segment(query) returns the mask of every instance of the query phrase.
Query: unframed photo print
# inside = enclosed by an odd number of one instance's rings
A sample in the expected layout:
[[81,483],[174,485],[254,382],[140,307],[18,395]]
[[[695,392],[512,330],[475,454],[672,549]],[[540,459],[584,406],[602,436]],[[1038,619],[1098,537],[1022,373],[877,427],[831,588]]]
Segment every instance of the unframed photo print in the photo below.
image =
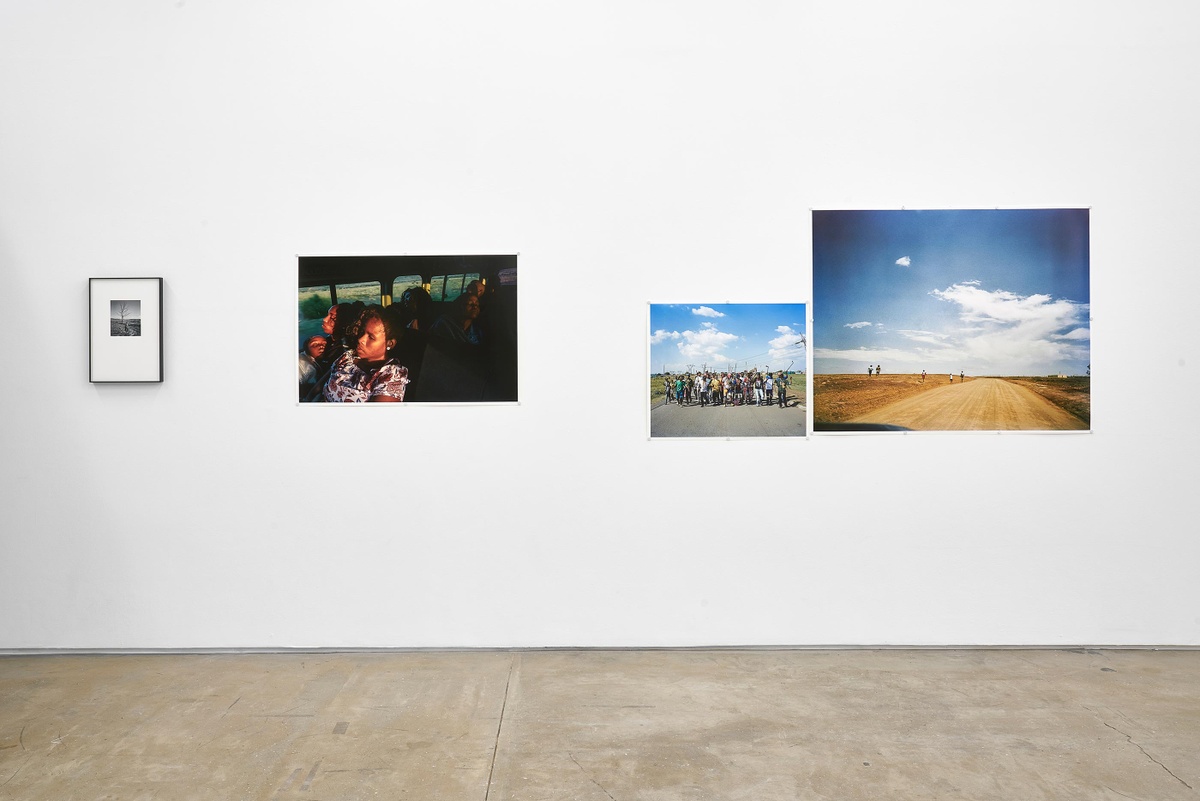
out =
[[653,438],[806,437],[806,373],[807,345],[806,306],[801,303],[650,304],[649,436]]
[[1082,208],[1041,209],[813,211],[813,415],[815,432],[888,431],[1090,431],[1090,321],[1089,210]]
[[299,403],[422,402],[459,403],[509,403],[518,401],[517,255],[478,256],[312,256],[299,258],[297,367]]

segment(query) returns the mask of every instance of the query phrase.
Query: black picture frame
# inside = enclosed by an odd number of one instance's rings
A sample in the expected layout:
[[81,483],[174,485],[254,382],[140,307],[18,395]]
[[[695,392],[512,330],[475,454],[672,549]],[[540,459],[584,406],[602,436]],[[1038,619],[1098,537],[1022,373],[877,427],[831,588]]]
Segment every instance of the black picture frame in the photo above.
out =
[[163,277],[91,277],[89,281],[89,382],[94,383],[162,383],[164,375],[163,336]]

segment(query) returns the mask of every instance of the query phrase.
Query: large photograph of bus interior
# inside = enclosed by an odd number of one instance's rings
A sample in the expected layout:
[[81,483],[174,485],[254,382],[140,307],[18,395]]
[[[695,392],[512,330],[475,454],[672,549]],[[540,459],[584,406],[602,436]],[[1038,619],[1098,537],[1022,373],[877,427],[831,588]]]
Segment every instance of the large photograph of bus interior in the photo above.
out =
[[298,398],[300,403],[407,402],[477,403],[517,401],[517,256],[509,255],[435,256],[301,256],[298,260]]

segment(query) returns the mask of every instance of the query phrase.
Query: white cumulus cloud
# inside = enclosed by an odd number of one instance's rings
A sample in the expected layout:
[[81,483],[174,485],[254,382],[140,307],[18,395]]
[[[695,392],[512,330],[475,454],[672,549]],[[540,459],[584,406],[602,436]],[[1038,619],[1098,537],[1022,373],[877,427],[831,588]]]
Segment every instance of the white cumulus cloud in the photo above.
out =
[[902,329],[895,332],[899,335],[911,341],[931,345],[945,345],[948,339],[947,335],[931,331],[913,330],[906,330]]
[[911,265],[911,258],[908,256],[904,256],[896,260],[895,264],[900,266],[907,267]]
[[884,348],[837,349],[827,348],[815,348],[814,359],[821,360],[842,360],[863,365],[882,363],[886,371],[890,368],[892,372],[919,372],[921,366],[928,357],[923,351],[884,347]]
[[693,314],[700,316],[716,318],[720,318],[725,316],[725,314],[706,306],[700,306],[702,307],[695,308],[691,310]]
[[852,329],[857,329],[873,325],[867,321],[858,322],[848,323],[843,326]]
[[650,339],[650,344],[658,344],[670,339],[679,339],[682,335],[676,331],[669,332],[661,329],[654,332]]
[[977,281],[954,284],[943,290],[932,290],[932,297],[958,306],[958,319],[964,326],[958,333],[956,345],[964,351],[969,364],[979,365],[978,371],[996,375],[1039,374],[1059,369],[1062,365],[1089,359],[1088,305],[1065,299],[1056,299],[1046,294],[1021,295],[1007,290],[984,290]]
[[725,347],[740,339],[737,335],[723,332],[712,326],[707,326],[698,331],[687,330],[681,333],[682,340],[677,346],[682,357],[688,362],[715,362],[729,359],[723,354]]
[[768,341],[770,366],[776,367],[785,360],[798,360],[803,358],[805,346],[803,342],[803,334],[794,330],[791,326],[781,325],[774,330],[781,335]]

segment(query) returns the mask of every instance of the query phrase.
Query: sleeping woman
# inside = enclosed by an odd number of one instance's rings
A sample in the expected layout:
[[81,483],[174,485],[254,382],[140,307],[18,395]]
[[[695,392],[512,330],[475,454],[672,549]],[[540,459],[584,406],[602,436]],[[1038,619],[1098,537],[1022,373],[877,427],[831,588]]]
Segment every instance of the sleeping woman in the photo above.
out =
[[403,402],[406,387],[409,382],[408,371],[393,354],[403,330],[395,327],[395,317],[385,313],[382,306],[371,305],[365,307],[354,326],[354,334],[357,338],[355,348],[344,352],[334,364],[323,390],[324,399],[329,402]]

